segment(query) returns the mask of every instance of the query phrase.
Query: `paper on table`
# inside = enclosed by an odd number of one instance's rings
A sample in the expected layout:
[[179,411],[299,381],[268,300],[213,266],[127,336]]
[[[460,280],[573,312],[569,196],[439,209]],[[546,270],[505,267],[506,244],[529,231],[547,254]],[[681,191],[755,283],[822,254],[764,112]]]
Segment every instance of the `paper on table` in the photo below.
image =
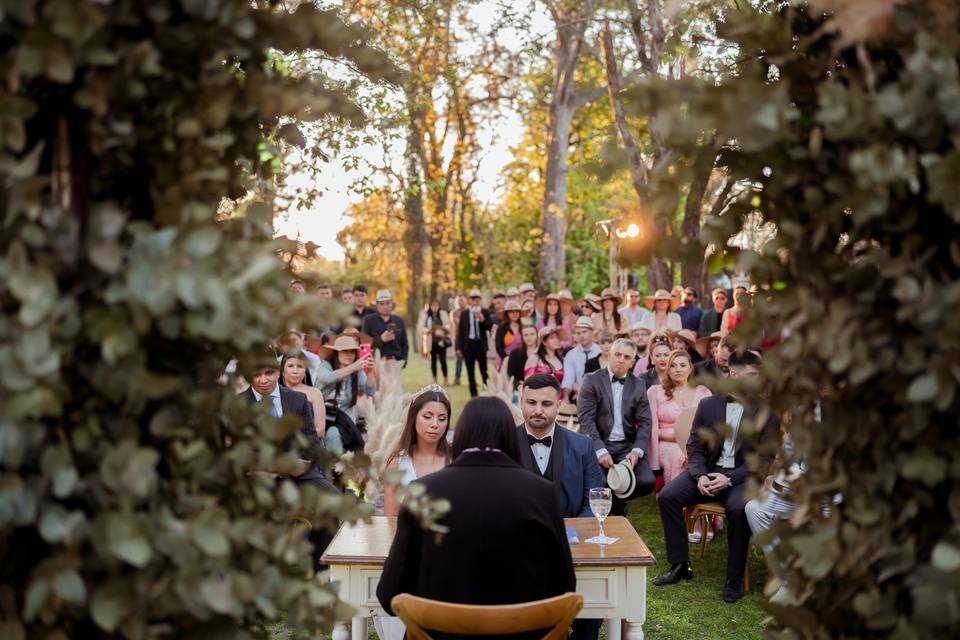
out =
[[576,532],[575,528],[571,526],[566,526],[565,528],[568,541],[569,544],[579,544],[580,542]]

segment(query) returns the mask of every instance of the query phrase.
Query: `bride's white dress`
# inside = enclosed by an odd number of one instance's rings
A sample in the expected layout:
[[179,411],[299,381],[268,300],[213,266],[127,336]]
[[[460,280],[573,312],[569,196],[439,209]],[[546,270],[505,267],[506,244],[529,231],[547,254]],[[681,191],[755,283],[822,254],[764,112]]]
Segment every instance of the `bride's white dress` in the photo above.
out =
[[[374,616],[374,625],[380,640],[402,640],[405,634],[405,625],[398,617]],[[412,460],[405,452],[400,452],[398,459],[398,468],[403,474],[400,481],[402,485],[407,485],[416,480],[417,480],[417,473]]]

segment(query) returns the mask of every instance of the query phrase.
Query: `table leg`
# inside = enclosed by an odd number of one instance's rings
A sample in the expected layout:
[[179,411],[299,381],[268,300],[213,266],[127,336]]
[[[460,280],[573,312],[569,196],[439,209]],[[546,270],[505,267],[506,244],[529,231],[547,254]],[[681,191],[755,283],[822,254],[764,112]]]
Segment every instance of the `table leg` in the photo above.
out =
[[621,618],[608,618],[606,621],[606,640],[621,640]]
[[354,617],[352,620],[352,640],[367,640],[367,617]]
[[334,626],[332,636],[332,640],[350,640],[350,630],[344,622],[337,622]]
[[625,621],[625,636],[624,640],[643,640],[644,636],[642,628],[642,623],[637,622]]

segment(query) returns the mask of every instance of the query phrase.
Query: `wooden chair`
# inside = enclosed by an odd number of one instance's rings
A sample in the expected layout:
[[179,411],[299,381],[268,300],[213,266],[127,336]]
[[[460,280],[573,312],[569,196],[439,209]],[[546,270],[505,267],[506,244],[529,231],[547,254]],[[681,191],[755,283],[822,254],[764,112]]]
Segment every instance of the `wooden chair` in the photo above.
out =
[[583,607],[583,596],[576,593],[567,593],[560,596],[533,602],[508,605],[483,606],[446,603],[422,598],[405,593],[395,596],[391,601],[391,609],[405,623],[407,636],[411,640],[432,640],[424,629],[429,629],[437,632],[464,635],[500,635],[533,631],[541,629],[551,628],[542,640],[559,640],[566,638],[571,624]]
[[[725,508],[720,503],[703,503],[687,509],[686,516],[687,532],[691,533],[695,530],[696,524],[699,520],[702,534],[699,546],[699,559],[703,558],[708,541],[707,534],[716,518],[725,516]],[[690,407],[683,410],[678,416],[675,427],[676,441],[686,459],[686,446],[692,427],[693,420],[697,407]],[[749,560],[744,569],[744,591],[749,593]]]

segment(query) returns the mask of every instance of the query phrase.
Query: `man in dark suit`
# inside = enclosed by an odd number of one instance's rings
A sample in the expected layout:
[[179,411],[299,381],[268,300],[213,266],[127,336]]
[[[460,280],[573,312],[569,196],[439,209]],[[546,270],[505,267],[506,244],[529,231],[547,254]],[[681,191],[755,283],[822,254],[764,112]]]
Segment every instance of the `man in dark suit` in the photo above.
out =
[[644,383],[629,371],[638,351],[632,341],[622,338],[614,341],[610,348],[607,367],[585,376],[578,397],[577,404],[581,433],[592,439],[598,462],[602,468],[609,469],[616,463],[626,461],[633,469],[636,482],[634,491],[624,498],[613,497],[612,515],[624,515],[627,501],[651,493],[655,485],[655,479],[647,458],[651,428],[651,415]]
[[[745,513],[745,492],[747,481],[752,472],[747,461],[748,456],[756,452],[759,457],[757,468],[762,475],[772,462],[775,449],[772,445],[779,432],[778,421],[771,415],[760,428],[756,450],[751,439],[742,437],[741,422],[744,417],[755,422],[759,413],[756,402],[742,401],[732,396],[714,395],[699,401],[687,445],[688,470],[670,481],[660,493],[659,502],[670,570],[652,581],[658,586],[671,584],[693,577],[688,558],[688,543],[683,511],[685,507],[706,502],[719,502],[725,506],[728,532],[728,549],[726,579],[723,595],[725,602],[734,603],[743,596],[743,574],[751,532]],[[750,351],[731,355],[729,363],[730,378],[740,379],[756,375],[762,363],[759,355]]]
[[456,341],[455,345],[458,358],[462,356],[467,372],[469,387],[471,397],[477,397],[478,389],[474,369],[474,363],[478,364],[482,381],[485,386],[488,378],[487,369],[487,350],[488,340],[487,335],[493,324],[490,312],[482,307],[482,297],[479,290],[475,289],[470,292],[469,299],[469,306],[461,311],[457,328]]
[[[270,354],[266,358],[253,373],[250,386],[241,395],[251,404],[263,403],[268,407],[271,415],[277,419],[287,416],[295,416],[301,424],[300,432],[308,441],[311,449],[323,449],[323,442],[316,432],[313,409],[306,395],[279,385],[280,370]],[[326,477],[322,468],[315,457],[301,458],[301,471],[291,473],[291,478],[298,484],[307,484],[319,487],[328,491],[337,492],[336,488]],[[313,556],[315,570],[321,567],[319,559],[333,537],[324,527],[310,531],[309,538],[314,545]],[[292,435],[285,443],[285,447],[292,448],[296,442]]]
[[[548,374],[535,374],[524,380],[520,404],[525,421],[517,428],[520,444],[521,464],[537,475],[551,481],[563,517],[592,517],[589,501],[589,489],[605,486],[590,438],[557,425],[561,387],[556,378]],[[598,637],[601,619],[578,619],[572,625],[571,640],[594,640]]]

